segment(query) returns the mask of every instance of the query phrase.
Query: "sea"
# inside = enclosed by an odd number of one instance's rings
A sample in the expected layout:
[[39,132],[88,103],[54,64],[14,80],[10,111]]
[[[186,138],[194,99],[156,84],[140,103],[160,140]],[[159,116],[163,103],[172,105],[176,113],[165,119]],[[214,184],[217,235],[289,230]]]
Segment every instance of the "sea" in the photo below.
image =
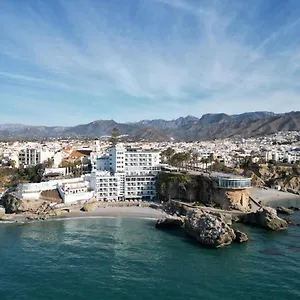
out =
[[[52,220],[25,224],[0,224],[0,300],[43,299],[57,300],[62,299],[135,299],[139,300],[156,299],[207,299],[243,299],[300,299],[300,227],[294,226],[283,232],[274,232],[238,224],[239,228],[249,235],[249,242],[241,244],[235,244],[219,249],[210,249],[202,247],[184,235],[184,231],[178,230],[164,231],[155,229],[155,219],[123,218],[98,218]],[[300,223],[300,211],[291,216],[295,223]]]

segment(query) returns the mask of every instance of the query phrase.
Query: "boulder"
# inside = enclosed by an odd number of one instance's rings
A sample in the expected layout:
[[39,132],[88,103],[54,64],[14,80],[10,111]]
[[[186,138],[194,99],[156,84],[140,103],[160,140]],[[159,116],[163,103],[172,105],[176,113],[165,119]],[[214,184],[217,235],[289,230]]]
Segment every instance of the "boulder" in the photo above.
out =
[[172,216],[168,216],[164,218],[158,220],[155,226],[157,228],[164,229],[168,229],[179,228],[183,226],[184,222],[183,218],[182,217]]
[[284,220],[281,218],[277,216],[276,210],[270,207],[264,206],[262,206],[258,211],[251,213],[248,214],[243,217],[243,221],[246,223],[255,225],[268,229],[276,231],[280,230],[284,230],[288,228],[288,223]]
[[300,211],[300,208],[298,207],[290,206],[289,209],[295,211]]
[[162,209],[162,205],[161,204],[152,203],[148,206],[151,208],[156,209]]
[[295,212],[291,209],[280,206],[276,208],[277,212],[278,213],[290,215],[294,213]]
[[238,243],[242,243],[248,241],[248,236],[247,234],[242,232],[238,230],[234,230],[234,232],[236,236],[236,239],[235,237],[234,242]]
[[23,211],[21,207],[21,200],[17,198],[11,194],[7,194],[3,197],[2,198],[3,206],[4,206],[7,213],[12,213],[19,212]]
[[224,216],[219,213],[209,213],[202,210],[194,210],[189,212],[185,219],[185,231],[187,235],[192,237],[197,240],[201,244],[210,247],[215,248],[219,248],[231,244],[236,237],[233,229],[229,225],[226,221]]
[[93,211],[97,206],[97,202],[92,202],[88,203],[85,203],[81,209],[82,211],[89,212]]
[[7,221],[12,220],[12,216],[4,214],[0,215],[0,220],[3,221]]
[[0,216],[6,215],[5,214],[5,208],[2,206],[0,206]]

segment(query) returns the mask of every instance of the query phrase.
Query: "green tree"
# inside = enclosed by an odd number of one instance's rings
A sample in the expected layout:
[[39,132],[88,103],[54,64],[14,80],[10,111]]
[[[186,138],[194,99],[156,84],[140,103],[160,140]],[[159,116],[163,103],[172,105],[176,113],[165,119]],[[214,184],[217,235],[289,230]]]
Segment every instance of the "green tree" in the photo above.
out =
[[14,160],[9,160],[8,162],[8,166],[12,166],[10,167],[15,168],[16,164],[16,161]]
[[118,128],[114,127],[116,128],[113,128],[111,136],[109,140],[111,144],[112,148],[113,146],[114,148],[119,141],[119,136],[120,136]]
[[54,159],[52,158],[48,158],[44,163],[45,167],[48,168],[52,168],[54,164]]
[[197,153],[192,153],[191,158],[192,166],[195,167],[196,167],[199,159],[199,154]]

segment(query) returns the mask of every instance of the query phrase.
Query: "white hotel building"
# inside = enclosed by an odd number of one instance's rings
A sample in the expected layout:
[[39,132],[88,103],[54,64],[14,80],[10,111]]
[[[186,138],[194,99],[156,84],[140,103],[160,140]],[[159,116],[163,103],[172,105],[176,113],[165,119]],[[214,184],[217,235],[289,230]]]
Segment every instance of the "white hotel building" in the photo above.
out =
[[20,165],[29,166],[34,166],[42,163],[48,159],[53,158],[55,153],[46,149],[34,148],[25,148],[20,150],[18,157],[18,162]]
[[160,152],[153,150],[148,150],[133,148],[125,148],[121,145],[116,145],[118,146],[109,149],[109,155],[95,156],[97,162],[93,162],[94,169],[88,179],[92,188],[94,189],[97,199],[101,201],[110,200],[143,199],[153,199],[156,195],[156,177],[161,170],[160,163]]

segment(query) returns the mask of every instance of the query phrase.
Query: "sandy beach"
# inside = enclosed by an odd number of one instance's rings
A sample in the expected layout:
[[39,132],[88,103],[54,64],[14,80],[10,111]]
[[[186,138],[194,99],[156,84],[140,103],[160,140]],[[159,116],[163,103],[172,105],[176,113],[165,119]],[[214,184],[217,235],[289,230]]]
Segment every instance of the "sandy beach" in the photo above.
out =
[[251,191],[251,196],[254,200],[259,201],[266,205],[271,205],[272,203],[279,202],[282,204],[286,202],[288,206],[289,205],[294,205],[289,203],[293,203],[298,202],[300,203],[300,196],[291,193],[278,191],[274,189],[270,189],[252,188]]
[[[97,217],[115,217],[138,218],[151,218],[158,219],[167,215],[160,209],[156,209],[149,207],[127,206],[109,206],[107,207],[96,207],[93,211],[89,212],[84,212],[79,209],[75,209],[70,212],[63,212],[55,217],[50,217],[49,220],[54,219],[82,218]],[[14,221],[21,222],[27,221],[31,222],[27,218],[31,216],[30,214],[13,214],[8,216],[10,217],[9,222],[16,222]]]
[[92,217],[90,216],[97,217],[95,216],[103,217],[107,216],[108,217],[124,217],[147,218],[160,218],[166,215],[166,213],[159,209],[155,209],[148,207],[140,207],[136,206],[126,207],[120,207],[116,206],[114,207],[98,207],[94,210],[90,212],[86,212],[78,210],[79,211],[73,211],[68,213],[64,213],[59,216],[59,218],[63,218],[86,217]]

